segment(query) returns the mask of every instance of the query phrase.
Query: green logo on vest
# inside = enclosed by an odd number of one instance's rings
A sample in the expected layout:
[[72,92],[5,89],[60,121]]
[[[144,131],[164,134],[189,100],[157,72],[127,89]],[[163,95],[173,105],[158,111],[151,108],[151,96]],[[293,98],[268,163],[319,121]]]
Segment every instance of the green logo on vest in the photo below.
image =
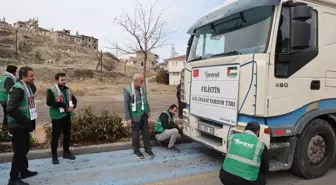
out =
[[240,145],[241,145],[246,148],[252,149],[254,146],[254,144],[252,144],[242,141],[241,140],[237,138],[238,139],[234,139],[235,144]]

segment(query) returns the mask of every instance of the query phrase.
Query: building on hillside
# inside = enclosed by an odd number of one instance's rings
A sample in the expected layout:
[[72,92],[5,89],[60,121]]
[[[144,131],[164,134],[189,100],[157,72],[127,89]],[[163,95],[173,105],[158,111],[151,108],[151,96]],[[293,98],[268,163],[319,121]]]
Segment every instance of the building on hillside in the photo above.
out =
[[39,27],[38,30],[38,35],[49,36],[50,31],[46,29]]
[[65,41],[74,43],[80,46],[85,48],[94,50],[98,50],[98,39],[95,38],[90,36],[83,35],[79,35],[77,31],[76,35],[71,35],[71,31],[69,30],[64,29],[61,31],[53,31],[49,33],[50,37],[55,40],[58,41]]
[[95,38],[90,36],[81,35],[77,35],[75,36],[80,37],[81,41],[80,40],[80,45],[83,47],[95,50],[98,50],[98,39]]
[[[139,68],[143,68],[144,66],[144,55],[141,51],[137,52],[135,56],[130,56],[126,63],[127,66],[131,66]],[[150,51],[147,55],[146,67],[149,71],[150,70],[154,69],[158,67],[158,61],[159,57],[158,55],[151,52]]]
[[4,19],[0,19],[0,28],[9,28],[12,26],[10,24],[6,22],[5,17],[2,18]]
[[14,23],[14,27],[18,29],[20,29],[33,32],[38,32],[39,24],[38,20],[36,19],[38,18],[32,18],[34,19],[30,19],[27,21],[18,21]]
[[182,55],[184,56],[179,56],[171,58],[166,59],[163,61],[168,63],[168,65],[169,81],[169,85],[178,85],[181,79],[181,71],[185,68],[186,56],[187,55]]

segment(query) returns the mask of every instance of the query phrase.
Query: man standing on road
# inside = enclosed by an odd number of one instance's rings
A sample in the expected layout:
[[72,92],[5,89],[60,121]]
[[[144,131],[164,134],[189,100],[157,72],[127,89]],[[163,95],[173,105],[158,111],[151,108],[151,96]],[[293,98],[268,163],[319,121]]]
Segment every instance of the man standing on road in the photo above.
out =
[[181,151],[174,146],[176,140],[181,138],[181,136],[178,131],[182,129],[182,123],[177,121],[179,120],[174,121],[174,117],[177,113],[177,106],[174,104],[169,107],[169,109],[161,113],[161,114],[156,120],[154,128],[155,136],[158,142],[163,142],[169,139],[169,143],[168,148],[173,151],[177,152]]
[[37,172],[33,172],[28,170],[28,160],[26,156],[28,154],[30,145],[30,133],[35,129],[33,125],[33,120],[37,119],[37,114],[34,97],[33,93],[29,85],[34,82],[34,73],[32,68],[28,67],[23,67],[19,69],[22,75],[22,79],[16,83],[9,92],[7,108],[8,116],[8,127],[13,137],[12,139],[13,151],[14,152],[12,161],[12,165],[10,175],[10,179],[7,185],[30,185],[20,180],[37,175]]
[[3,74],[0,78],[0,104],[2,105],[3,109],[3,114],[4,114],[2,130],[4,138],[4,141],[7,142],[11,141],[11,135],[8,134],[8,130],[7,129],[8,125],[7,120],[7,110],[6,110],[8,98],[8,93],[10,90],[14,85],[16,81],[15,82],[15,77],[17,69],[17,66],[12,65],[8,65],[5,72]]
[[225,185],[266,185],[266,174],[269,169],[268,156],[268,152],[267,148],[263,142],[259,139],[260,125],[255,122],[249,122],[246,127],[244,132],[232,135],[229,139],[228,146],[229,146],[227,154],[222,168],[220,172],[220,178],[221,182]]
[[57,155],[58,142],[61,132],[63,133],[63,158],[66,159],[74,160],[77,158],[71,154],[69,149],[70,147],[71,123],[71,118],[73,115],[73,111],[75,107],[76,109],[77,100],[73,94],[70,88],[66,86],[66,73],[57,73],[55,76],[56,84],[51,87],[47,89],[47,98],[46,102],[49,107],[49,112],[52,122],[52,135],[51,144],[52,160],[52,164],[58,164],[59,162]]
[[145,153],[153,158],[154,155],[151,149],[150,142],[149,134],[148,121],[150,109],[148,104],[146,91],[143,85],[145,79],[142,74],[135,74],[133,78],[133,82],[131,85],[124,89],[124,107],[125,115],[128,125],[131,125],[132,131],[132,143],[135,156],[140,159],[144,159],[144,155],[141,153],[140,148],[139,132],[141,131],[145,150]]
[[176,94],[178,102],[178,117],[180,118],[184,117],[182,116],[183,112],[183,107],[182,103],[184,102],[181,102],[181,82],[180,82],[177,87],[177,94]]

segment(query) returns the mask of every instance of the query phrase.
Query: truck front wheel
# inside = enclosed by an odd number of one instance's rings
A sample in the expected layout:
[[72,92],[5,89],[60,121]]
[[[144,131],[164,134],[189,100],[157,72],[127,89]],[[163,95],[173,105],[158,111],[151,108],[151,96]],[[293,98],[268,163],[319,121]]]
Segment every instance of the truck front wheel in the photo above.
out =
[[319,119],[314,119],[307,125],[302,133],[298,138],[293,160],[292,168],[291,169],[294,174],[301,176],[308,179],[312,179],[320,177],[327,173],[333,164],[335,158],[336,152],[335,139],[336,141],[335,133],[331,125],[327,122],[323,120]]

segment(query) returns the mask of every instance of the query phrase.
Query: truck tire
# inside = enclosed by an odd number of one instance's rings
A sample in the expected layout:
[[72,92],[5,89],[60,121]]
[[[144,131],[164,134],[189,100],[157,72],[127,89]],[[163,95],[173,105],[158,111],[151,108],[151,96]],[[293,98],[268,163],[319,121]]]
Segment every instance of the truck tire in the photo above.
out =
[[301,176],[308,179],[312,179],[320,177],[326,174],[333,164],[335,158],[336,152],[335,139],[336,141],[335,133],[332,127],[329,123],[324,120],[318,119],[314,119],[306,126],[302,133],[298,138],[294,155],[293,159],[293,163],[291,169],[294,174]]

